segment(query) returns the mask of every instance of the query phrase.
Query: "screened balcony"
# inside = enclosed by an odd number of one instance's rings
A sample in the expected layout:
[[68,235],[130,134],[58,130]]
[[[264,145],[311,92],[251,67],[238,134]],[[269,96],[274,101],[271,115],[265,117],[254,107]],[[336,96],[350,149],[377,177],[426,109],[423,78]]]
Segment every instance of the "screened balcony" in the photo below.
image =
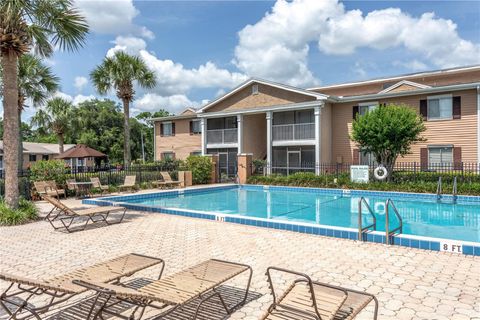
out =
[[213,118],[207,120],[207,124],[206,139],[207,145],[211,145],[236,144],[238,141],[237,117],[225,117],[223,118]]
[[307,140],[315,140],[315,123],[313,110],[299,110],[297,111],[279,112],[273,114],[272,137],[273,141],[284,141]]

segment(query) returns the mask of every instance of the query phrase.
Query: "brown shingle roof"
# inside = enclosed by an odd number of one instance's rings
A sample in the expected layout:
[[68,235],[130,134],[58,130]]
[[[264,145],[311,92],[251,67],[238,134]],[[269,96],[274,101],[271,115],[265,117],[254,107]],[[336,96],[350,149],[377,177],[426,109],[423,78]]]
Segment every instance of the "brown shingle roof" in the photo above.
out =
[[103,153],[98,151],[85,145],[80,144],[76,146],[75,147],[68,150],[62,154],[59,155],[55,158],[62,159],[75,158],[96,157],[105,157],[107,156]]

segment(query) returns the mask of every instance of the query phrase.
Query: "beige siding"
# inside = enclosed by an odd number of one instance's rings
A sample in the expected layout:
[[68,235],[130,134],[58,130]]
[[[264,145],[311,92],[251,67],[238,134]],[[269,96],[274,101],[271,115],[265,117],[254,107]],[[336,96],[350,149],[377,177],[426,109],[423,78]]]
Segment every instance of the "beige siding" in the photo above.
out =
[[[427,129],[424,135],[427,141],[414,145],[412,149],[412,153],[398,160],[400,162],[420,161],[420,148],[430,145],[441,144],[451,144],[462,149],[462,161],[467,162],[478,162],[477,155],[477,99],[476,90],[464,90],[466,91],[452,92],[452,96],[461,96],[461,119],[454,120],[428,121],[425,124]],[[350,141],[349,136],[351,132],[351,125],[353,116],[351,108],[359,103],[348,103],[334,104],[332,111],[332,120],[333,132],[332,136],[333,154],[333,160],[340,156],[344,162],[352,162],[352,151],[356,148],[353,142]],[[425,94],[416,96],[396,98],[377,101],[380,103],[403,103],[413,108],[419,112],[419,100],[428,98]]]
[[175,152],[175,159],[186,159],[192,152],[201,151],[201,134],[196,134],[194,135],[190,134],[190,123],[191,119],[182,119],[180,120],[172,120],[175,124],[175,136],[161,136],[160,125],[161,122],[155,122],[155,130],[156,134],[155,138],[156,146],[156,160],[162,160],[162,152]]
[[322,109],[321,120],[321,163],[332,163],[332,108],[331,104],[327,103]]
[[244,116],[243,123],[243,149],[244,153],[253,153],[253,159],[265,159],[267,150],[266,125],[266,113],[261,114],[249,115]]
[[476,70],[457,72],[436,74],[436,75],[425,76],[419,75],[406,76],[402,78],[391,80],[381,81],[373,83],[361,84],[339,87],[335,87],[316,90],[315,91],[330,95],[341,96],[351,96],[377,93],[385,89],[383,85],[393,85],[403,80],[407,80],[421,84],[432,86],[440,86],[458,84],[480,81],[480,69],[477,68]]
[[231,96],[219,102],[205,111],[210,112],[228,111],[263,107],[275,105],[279,105],[302,102],[311,101],[315,100],[315,98],[298,93],[285,90],[274,87],[261,84],[258,84],[258,94],[252,94],[252,86],[249,86],[237,92]]
[[388,93],[402,92],[414,90],[418,90],[420,88],[411,85],[405,84],[403,84],[399,86],[387,92],[390,92]]

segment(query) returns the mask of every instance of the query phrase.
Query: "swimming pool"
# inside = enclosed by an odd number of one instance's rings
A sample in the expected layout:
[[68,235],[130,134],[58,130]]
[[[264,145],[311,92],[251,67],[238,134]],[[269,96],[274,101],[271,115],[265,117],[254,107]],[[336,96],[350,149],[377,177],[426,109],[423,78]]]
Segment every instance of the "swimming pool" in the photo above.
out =
[[[148,211],[160,211],[155,209],[176,212],[182,211],[189,214],[195,213],[207,217],[235,222],[235,218],[243,218],[246,225],[248,221],[278,222],[278,224],[291,224],[304,227],[323,226],[338,230],[358,233],[359,200],[362,196],[372,210],[377,222],[376,232],[372,238],[377,243],[375,234],[385,235],[385,203],[387,199],[392,199],[403,222],[402,236],[415,236],[420,242],[422,237],[446,239],[471,242],[480,244],[480,197],[459,197],[455,205],[451,197],[447,196],[439,202],[434,195],[329,189],[248,186],[229,186],[164,192],[151,194],[102,198],[98,200],[86,200],[106,204],[128,204],[137,209],[141,208]],[[366,204],[362,204],[362,225],[366,226],[374,222]],[[390,231],[399,225],[399,221],[395,215],[390,213],[389,221]],[[348,239],[354,237],[347,232]],[[261,222],[253,224],[263,226]]]

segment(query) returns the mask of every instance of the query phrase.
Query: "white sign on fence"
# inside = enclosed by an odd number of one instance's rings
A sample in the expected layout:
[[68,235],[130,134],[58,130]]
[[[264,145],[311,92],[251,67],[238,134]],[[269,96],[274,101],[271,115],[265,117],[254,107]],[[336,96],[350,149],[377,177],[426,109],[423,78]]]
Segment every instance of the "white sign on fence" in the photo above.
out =
[[350,171],[351,181],[357,183],[368,183],[369,181],[369,166],[367,165],[353,165],[351,166],[350,167]]

